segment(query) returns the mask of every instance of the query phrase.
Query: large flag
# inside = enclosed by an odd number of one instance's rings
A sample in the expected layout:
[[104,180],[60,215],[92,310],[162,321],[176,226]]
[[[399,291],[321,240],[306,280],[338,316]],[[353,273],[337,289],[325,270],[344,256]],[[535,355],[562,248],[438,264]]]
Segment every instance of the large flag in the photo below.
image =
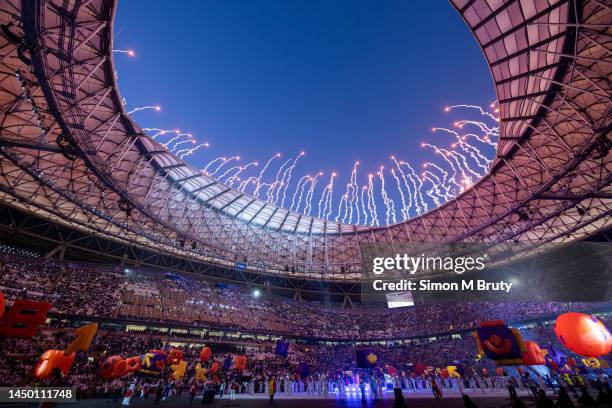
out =
[[289,348],[289,343],[280,339],[276,341],[276,345],[275,354],[280,356],[287,357]]

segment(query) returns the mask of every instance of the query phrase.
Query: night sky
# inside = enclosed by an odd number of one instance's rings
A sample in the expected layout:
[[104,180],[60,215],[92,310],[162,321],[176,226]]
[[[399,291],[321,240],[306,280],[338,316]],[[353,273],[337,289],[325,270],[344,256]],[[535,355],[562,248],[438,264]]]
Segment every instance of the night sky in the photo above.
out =
[[339,193],[343,191],[355,159],[361,162],[360,183],[366,182],[368,172],[375,171],[381,163],[391,167],[388,157],[392,154],[417,166],[424,161],[436,159],[432,153],[420,147],[422,140],[448,147],[453,139],[431,133],[433,126],[451,127],[454,120],[474,116],[474,112],[444,113],[444,107],[451,104],[467,103],[488,106],[495,98],[491,77],[480,49],[461,17],[447,1],[263,0],[253,1],[217,0],[169,2],[136,0],[119,1],[115,23],[114,49],[134,49],[136,57],[115,53],[121,95],[127,100],[127,109],[145,105],[162,105],[162,112],[144,111],[135,113],[133,117],[142,127],[177,128],[194,134],[198,141],[210,141],[211,147],[189,158],[199,168],[217,156],[240,154],[243,163],[256,160],[261,163],[278,151],[288,158],[304,150],[306,154],[293,177],[319,171],[338,171]]

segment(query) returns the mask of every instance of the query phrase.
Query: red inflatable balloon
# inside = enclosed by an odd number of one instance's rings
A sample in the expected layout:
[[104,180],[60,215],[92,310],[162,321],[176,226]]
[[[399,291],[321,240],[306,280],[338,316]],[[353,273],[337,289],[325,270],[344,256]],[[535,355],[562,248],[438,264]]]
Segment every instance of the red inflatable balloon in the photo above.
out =
[[234,362],[234,368],[238,370],[242,370],[246,369],[247,361],[247,357],[245,356],[236,356]]
[[587,314],[571,312],[560,315],[555,321],[554,330],[557,337],[562,344],[570,350],[582,356],[591,357],[598,357],[608,354],[612,349],[612,336],[604,324],[596,318]]
[[214,373],[218,372],[219,368],[219,364],[217,362],[213,362],[215,363],[212,363],[211,368],[212,369],[210,369],[212,373]]
[[200,357],[201,362],[208,362],[212,354],[212,351],[210,347],[206,346],[201,350]]
[[536,342],[530,340],[526,340],[525,343],[526,352],[523,355],[523,365],[545,365],[546,363],[544,357],[542,356],[542,352],[539,346]]
[[504,374],[504,369],[501,367],[497,367],[495,373],[496,371],[496,375],[501,376],[505,375]]
[[109,379],[114,378],[115,366],[118,363],[124,360],[121,356],[116,355],[107,358],[100,366],[100,376],[105,379]]

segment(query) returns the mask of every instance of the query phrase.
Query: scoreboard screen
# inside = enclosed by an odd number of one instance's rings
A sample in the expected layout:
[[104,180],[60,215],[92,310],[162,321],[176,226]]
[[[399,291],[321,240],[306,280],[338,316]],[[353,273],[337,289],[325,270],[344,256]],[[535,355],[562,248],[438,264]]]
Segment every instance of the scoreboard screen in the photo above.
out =
[[414,301],[412,295],[410,291],[400,292],[390,293],[386,294],[387,303],[389,308],[396,308],[403,307],[414,306]]

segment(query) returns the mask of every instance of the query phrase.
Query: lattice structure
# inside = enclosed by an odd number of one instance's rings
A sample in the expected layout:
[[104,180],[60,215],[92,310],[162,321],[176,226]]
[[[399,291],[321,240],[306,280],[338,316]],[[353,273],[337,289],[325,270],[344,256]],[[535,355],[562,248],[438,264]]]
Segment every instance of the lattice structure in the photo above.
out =
[[257,200],[223,185],[171,154],[142,131],[125,112],[117,86],[112,53],[112,25],[116,3],[112,0],[5,0],[0,11],[0,202],[74,229],[152,251],[228,267],[242,261],[252,271],[337,281],[358,280],[361,247],[378,243],[392,245],[409,241],[440,242],[456,241],[543,244],[577,240],[611,225],[610,153],[612,44],[612,10],[610,0],[451,0],[479,42],[490,67],[499,100],[501,127],[497,156],[488,175],[461,196],[420,217],[387,227],[370,227],[341,224],[310,217]]

